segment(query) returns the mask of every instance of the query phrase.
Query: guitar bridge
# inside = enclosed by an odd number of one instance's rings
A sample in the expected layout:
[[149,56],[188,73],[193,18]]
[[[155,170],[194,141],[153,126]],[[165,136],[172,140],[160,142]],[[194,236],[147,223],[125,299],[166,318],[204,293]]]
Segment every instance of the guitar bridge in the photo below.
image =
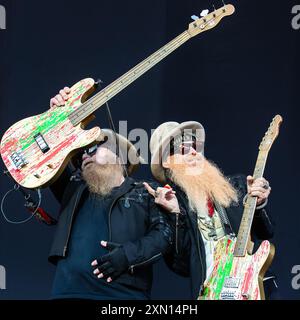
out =
[[50,149],[43,136],[40,132],[39,134],[35,135],[34,138],[37,144],[42,152],[45,153],[50,150]]
[[232,289],[225,289],[224,291],[223,289],[220,295],[220,299],[223,300],[236,300],[236,290]]
[[26,165],[28,163],[25,158],[21,150],[19,151],[13,152],[9,158],[11,159],[11,161],[15,167],[16,169],[20,169]]

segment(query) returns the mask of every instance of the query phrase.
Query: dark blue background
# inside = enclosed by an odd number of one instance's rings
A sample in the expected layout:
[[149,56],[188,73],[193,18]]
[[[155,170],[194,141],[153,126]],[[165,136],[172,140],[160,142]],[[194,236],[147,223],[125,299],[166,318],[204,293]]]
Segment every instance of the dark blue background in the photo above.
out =
[[[270,211],[277,223],[275,239],[276,253],[274,265],[283,299],[300,299],[300,291],[292,288],[292,267],[300,263],[299,204],[299,143],[298,139],[299,95],[299,44],[300,32],[291,28],[291,9],[298,1],[252,1],[232,1],[236,8],[236,13],[222,21],[219,26],[192,39],[153,69],[113,99],[110,104],[114,120],[128,120],[128,130],[135,128],[144,128],[149,131],[164,121],[178,121],[195,120],[201,122],[206,128],[206,156],[215,161],[227,174],[240,173],[252,174],[260,141],[274,115],[280,113],[284,119],[280,135],[271,151],[265,174],[271,183]],[[48,108],[49,100],[65,85],[70,86],[85,77],[101,78],[108,84],[187,28],[192,14],[198,14],[202,9],[211,8],[212,1],[201,0],[103,1],[96,0],[74,1],[1,0],[7,11],[7,30],[0,30],[0,136],[15,122],[29,116],[43,112]],[[34,220],[26,224],[16,226],[8,224],[0,216],[0,265],[5,266],[7,273],[7,290],[0,291],[0,299],[48,299],[55,268],[46,261],[55,227],[48,227]],[[189,298],[189,281],[179,277],[169,271],[161,261],[155,268],[153,298]],[[11,218],[22,219],[28,216],[23,207],[23,199],[17,195],[12,195],[5,207]],[[46,189],[43,193],[43,207],[55,216],[59,207],[50,192]],[[103,127],[108,127],[105,110],[101,108],[96,112],[98,124]],[[1,197],[13,184],[4,177],[0,175],[0,191]],[[150,170],[145,166],[138,172],[137,177],[150,178]],[[220,1],[214,1],[216,8],[221,5]]]

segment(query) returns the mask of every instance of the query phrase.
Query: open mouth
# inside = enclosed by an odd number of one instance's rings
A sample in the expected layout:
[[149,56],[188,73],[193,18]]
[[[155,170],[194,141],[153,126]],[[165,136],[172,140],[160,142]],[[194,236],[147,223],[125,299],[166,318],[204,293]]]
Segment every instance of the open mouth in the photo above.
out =
[[89,165],[93,163],[93,161],[89,161],[83,164],[83,168],[85,168]]

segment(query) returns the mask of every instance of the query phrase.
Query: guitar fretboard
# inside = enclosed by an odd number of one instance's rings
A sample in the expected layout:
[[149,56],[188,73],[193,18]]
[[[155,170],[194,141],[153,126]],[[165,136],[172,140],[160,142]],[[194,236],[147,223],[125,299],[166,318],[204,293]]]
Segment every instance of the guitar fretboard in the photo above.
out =
[[191,36],[188,31],[185,31],[167,44],[158,50],[146,59],[134,67],[122,76],[106,87],[93,97],[87,101],[69,115],[69,118],[73,125],[76,126],[90,115],[94,113],[96,110],[121,91],[158,63],[188,40],[192,37]]
[[[234,252],[234,256],[239,257],[245,256],[249,238],[250,236],[251,228],[256,207],[257,201],[257,197],[248,197],[246,201],[242,218],[238,234]],[[265,167],[267,159],[268,153],[267,151],[260,151],[257,160],[253,176],[255,179],[263,177]]]

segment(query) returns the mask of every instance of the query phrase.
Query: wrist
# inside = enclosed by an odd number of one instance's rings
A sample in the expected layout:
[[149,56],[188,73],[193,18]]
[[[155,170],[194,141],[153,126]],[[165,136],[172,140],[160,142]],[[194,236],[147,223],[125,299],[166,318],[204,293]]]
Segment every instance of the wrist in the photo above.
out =
[[181,208],[175,208],[171,210],[171,213],[179,214],[181,212],[180,209]]
[[[264,208],[267,204],[268,202],[268,198],[266,198],[262,203],[258,205],[257,203],[255,210],[259,210]],[[245,206],[248,196],[248,194],[246,194],[243,199],[243,205]]]

